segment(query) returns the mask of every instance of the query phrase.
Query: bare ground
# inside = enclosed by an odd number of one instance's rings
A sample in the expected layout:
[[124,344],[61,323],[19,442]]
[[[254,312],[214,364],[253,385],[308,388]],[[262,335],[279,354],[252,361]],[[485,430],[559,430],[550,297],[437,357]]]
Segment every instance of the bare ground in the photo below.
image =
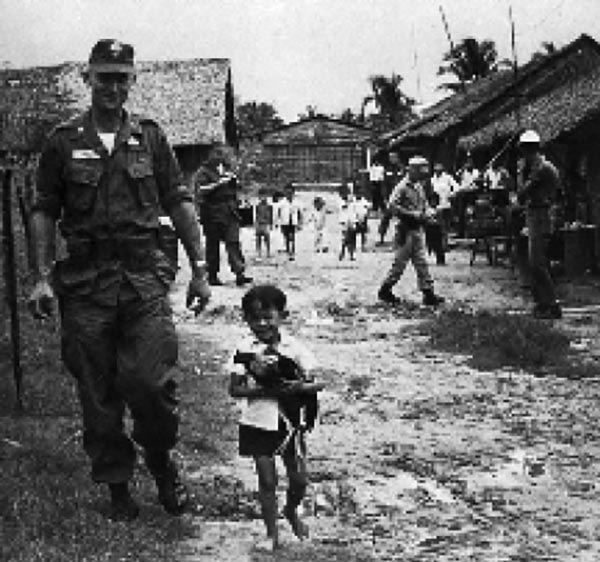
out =
[[[198,503],[197,513],[185,519],[189,537],[178,545],[178,560],[242,561],[283,560],[314,561],[437,560],[589,561],[600,559],[597,476],[600,465],[600,435],[596,423],[599,380],[537,375],[507,368],[488,371],[472,368],[468,356],[434,350],[418,327],[440,314],[420,307],[414,272],[409,268],[396,290],[406,304],[393,310],[378,304],[374,294],[392,259],[388,248],[359,252],[355,262],[337,260],[337,253],[312,254],[308,230],[300,234],[298,259],[290,263],[281,252],[262,262],[251,258],[249,272],[258,281],[274,281],[289,293],[291,316],[289,329],[305,340],[319,358],[328,387],[322,398],[320,423],[308,439],[312,486],[303,510],[311,529],[311,539],[300,544],[282,522],[284,549],[275,555],[255,547],[264,532],[255,501],[256,479],[250,462],[236,457],[236,405],[226,394],[227,381],[220,368],[231,342],[243,328],[238,307],[242,293],[225,267],[221,275],[227,286],[216,288],[210,308],[196,319],[183,309],[184,272],[173,294],[187,379],[183,383],[185,425],[182,432],[181,460]],[[437,290],[449,299],[445,308],[521,312],[528,310],[528,297],[509,267],[490,267],[480,261],[470,268],[466,250],[454,250],[446,267],[432,266]],[[597,310],[591,304],[597,298],[597,282],[560,285],[568,309],[563,320],[555,325],[571,339],[572,348],[595,365],[598,349]],[[243,233],[246,255],[253,255],[251,232]],[[202,410],[202,427],[194,424]]]

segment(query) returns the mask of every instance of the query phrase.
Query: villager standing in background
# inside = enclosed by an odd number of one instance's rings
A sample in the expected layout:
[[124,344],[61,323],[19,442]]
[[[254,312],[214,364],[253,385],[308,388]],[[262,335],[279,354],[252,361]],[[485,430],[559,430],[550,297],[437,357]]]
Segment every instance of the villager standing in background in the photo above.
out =
[[423,294],[423,305],[436,306],[445,300],[441,297],[435,294],[433,288],[433,280],[430,274],[425,251],[425,235],[424,226],[428,220],[428,203],[425,189],[429,174],[429,165],[427,160],[420,156],[414,156],[409,161],[407,176],[399,183],[391,194],[388,206],[390,212],[398,218],[395,241],[395,256],[392,266],[379,290],[378,296],[380,300],[392,304],[398,303],[399,299],[393,294],[392,289],[402,276],[408,261],[412,261],[416,271],[419,288]]
[[524,159],[521,183],[518,194],[519,201],[526,206],[526,215],[529,241],[528,245],[531,289],[535,304],[533,312],[536,317],[547,319],[557,319],[562,317],[562,311],[556,297],[555,287],[549,272],[548,245],[551,233],[551,206],[556,197],[559,186],[559,175],[554,165],[547,160],[541,152],[541,141],[538,133],[532,130],[527,130],[519,137],[519,147]]
[[274,215],[273,206],[268,200],[264,190],[259,190],[259,200],[254,209],[255,240],[257,257],[262,257],[262,244],[264,241],[267,258],[271,255],[270,245],[271,239],[270,233],[273,226]]
[[431,179],[431,186],[435,194],[437,200],[436,213],[437,228],[439,235],[439,246],[436,252],[436,258],[439,265],[445,263],[445,254],[448,249],[448,239],[449,233],[452,223],[452,216],[451,199],[459,189],[459,185],[453,177],[445,171],[443,164],[439,162],[434,165],[434,172]]
[[371,194],[373,210],[376,212],[381,211],[382,213],[385,209],[386,200],[384,194],[385,167],[383,166],[378,157],[375,157],[369,169],[369,177],[371,188]]
[[[63,361],[77,381],[83,417],[83,446],[91,460],[93,481],[109,485],[113,519],[129,520],[138,516],[139,508],[128,488],[135,466],[136,450],[131,438],[124,432],[124,408],[128,405],[133,421],[132,439],[143,449],[147,466],[157,482],[159,501],[170,514],[182,514],[188,502],[188,495],[169,452],[177,442],[179,421],[175,381],[168,372],[177,363],[178,343],[167,294],[175,275],[174,267],[161,248],[159,237],[159,215],[166,210],[189,257],[192,274],[186,302],[199,313],[210,297],[200,231],[191,192],[184,184],[179,166],[162,130],[154,121],[129,114],[122,108],[135,81],[133,46],[109,39],[98,41],[92,49],[84,79],[91,92],[91,109],[58,127],[51,134],[40,156],[32,218],[35,284],[28,304],[35,318],[49,318],[56,292],[59,296]],[[59,219],[68,254],[53,270],[55,225]]]
[[295,190],[292,184],[288,183],[284,189],[285,195],[278,204],[277,211],[277,224],[279,224],[285,241],[285,250],[290,261],[295,260],[296,246],[296,232],[302,227],[303,219],[303,210],[301,205],[295,195]]
[[245,270],[246,266],[240,243],[240,230],[241,218],[239,212],[238,189],[237,177],[229,171],[230,160],[226,147],[217,144],[212,149],[206,162],[194,175],[192,180],[200,213],[200,220],[202,224],[206,243],[206,252],[209,280],[210,285],[223,285],[218,275],[220,268],[220,244],[224,241],[230,268],[236,278],[236,285],[241,286],[250,282],[252,278],[245,276]]

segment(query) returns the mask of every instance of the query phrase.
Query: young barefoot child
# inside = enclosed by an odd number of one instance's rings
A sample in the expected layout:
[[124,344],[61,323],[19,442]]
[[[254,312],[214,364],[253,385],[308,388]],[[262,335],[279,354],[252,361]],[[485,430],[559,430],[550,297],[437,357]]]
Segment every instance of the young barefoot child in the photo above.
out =
[[324,241],[325,235],[324,237],[325,232],[327,212],[324,199],[318,195],[313,201],[313,211],[310,219],[313,223],[314,229],[314,249],[316,253],[324,252],[327,251],[327,247]]
[[341,229],[341,248],[339,256],[340,262],[344,257],[347,249],[351,260],[354,261],[355,257],[356,243],[356,235],[357,217],[353,193],[342,193],[339,211],[339,221]]
[[270,204],[264,191],[259,191],[259,201],[256,205],[254,211],[255,236],[256,252],[259,258],[262,257],[262,244],[264,241],[267,257],[270,257],[270,233],[273,226],[273,206]]
[[287,316],[286,295],[274,285],[256,285],[242,297],[242,312],[251,334],[238,344],[227,365],[230,376],[229,394],[234,398],[246,398],[239,426],[239,455],[253,457],[258,477],[259,500],[268,538],[273,549],[280,547],[277,523],[277,474],[275,455],[281,455],[288,477],[288,488],[283,513],[296,536],[301,539],[308,536],[308,529],[298,516],[297,509],[305,495],[308,482],[304,432],[313,428],[317,410],[316,392],[322,388],[310,375],[315,361],[309,351],[297,340],[285,332],[281,326]]

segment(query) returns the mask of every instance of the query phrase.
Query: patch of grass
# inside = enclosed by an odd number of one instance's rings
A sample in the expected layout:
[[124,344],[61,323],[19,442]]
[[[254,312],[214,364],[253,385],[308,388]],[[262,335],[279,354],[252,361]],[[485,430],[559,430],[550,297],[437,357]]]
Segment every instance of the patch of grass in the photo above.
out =
[[[10,368],[2,368],[0,381],[0,560],[15,562],[93,562],[124,561],[172,562],[181,540],[196,533],[188,518],[174,518],[166,514],[157,503],[155,487],[145,468],[140,466],[134,480],[136,496],[142,507],[140,518],[130,524],[110,522],[106,517],[109,505],[106,490],[93,484],[89,475],[89,462],[82,449],[80,411],[74,382],[61,365],[59,354],[59,335],[52,325],[36,326],[24,316],[23,347],[24,389],[25,413],[19,417],[10,416],[15,400]],[[203,465],[234,456],[236,447],[235,414],[227,398],[225,377],[213,376],[219,368],[217,355],[205,344],[200,347],[195,336],[181,337],[180,393],[182,418],[180,443],[176,449],[183,467]],[[225,498],[220,507],[224,509],[236,504]],[[193,374],[196,365],[206,376]],[[194,484],[190,482],[191,492],[195,493]]]
[[471,355],[470,365],[480,370],[491,370],[507,367],[526,370],[535,374],[550,373],[571,378],[580,378],[591,374],[592,368],[583,362],[571,351],[569,337],[551,324],[526,316],[508,314],[504,312],[486,310],[472,312],[454,309],[450,309],[442,312],[419,327],[419,332],[428,336],[428,344],[438,350]]

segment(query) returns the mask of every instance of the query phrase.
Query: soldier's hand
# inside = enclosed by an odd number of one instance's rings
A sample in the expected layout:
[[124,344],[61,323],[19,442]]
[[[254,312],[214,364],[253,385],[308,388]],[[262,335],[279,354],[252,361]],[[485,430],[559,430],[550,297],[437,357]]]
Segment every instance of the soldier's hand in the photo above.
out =
[[35,319],[44,320],[51,318],[53,314],[55,297],[54,292],[47,280],[41,280],[36,283],[28,300],[28,308]]
[[204,310],[211,297],[211,288],[205,275],[200,276],[194,275],[190,281],[187,292],[186,301],[186,306],[197,315]]

